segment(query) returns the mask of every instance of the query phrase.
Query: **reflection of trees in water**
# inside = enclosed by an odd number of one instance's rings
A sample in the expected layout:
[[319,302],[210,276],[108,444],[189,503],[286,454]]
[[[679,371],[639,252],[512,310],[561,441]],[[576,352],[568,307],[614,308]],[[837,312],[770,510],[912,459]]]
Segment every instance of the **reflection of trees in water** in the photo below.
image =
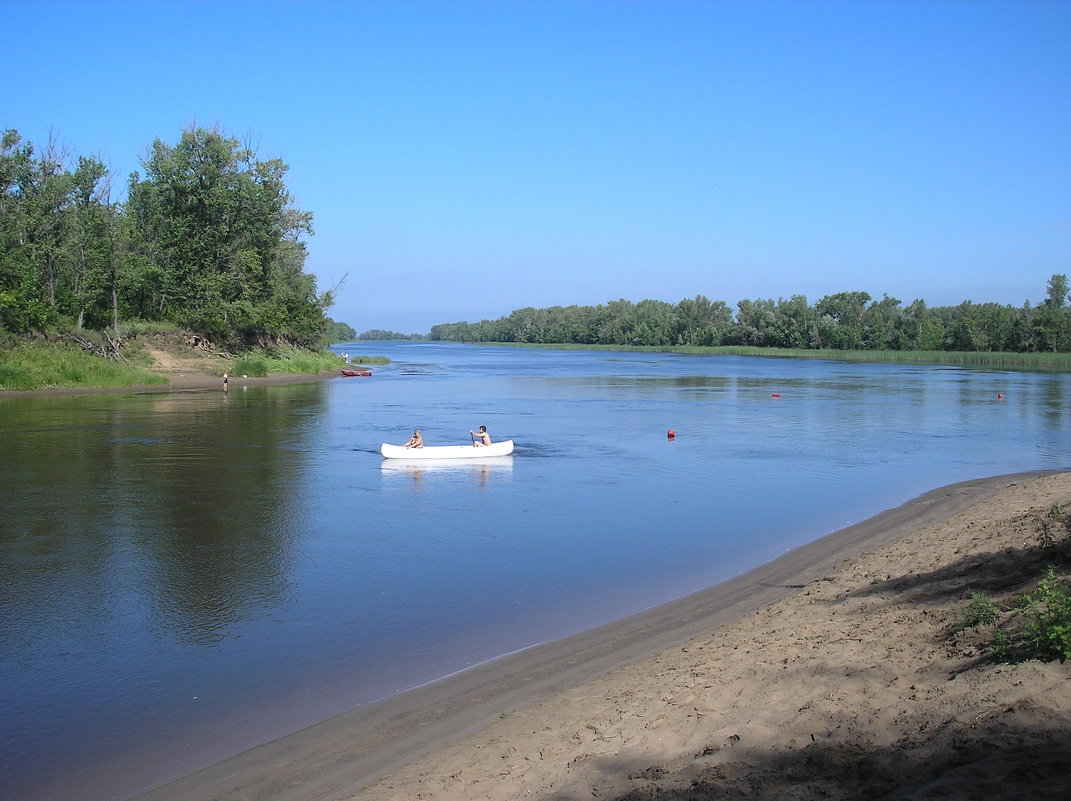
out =
[[82,632],[97,632],[107,624],[106,613],[113,608],[114,566],[122,550],[110,532],[117,527],[113,487],[115,460],[108,443],[117,436],[109,418],[109,401],[91,404],[87,398],[64,398],[44,400],[30,399],[4,403],[0,428],[0,473],[5,487],[0,535],[0,569],[5,580],[0,585],[0,633],[7,652],[19,660],[28,652],[36,658],[47,652],[66,653],[70,646],[68,639]]
[[229,626],[253,609],[274,605],[285,592],[287,561],[304,462],[302,448],[294,446],[306,430],[309,412],[322,402],[321,393],[301,397],[310,403],[296,403],[291,393],[256,398],[256,403],[229,404],[182,423],[178,433],[185,437],[177,458],[166,459],[158,466],[153,521],[139,532],[139,549],[144,555],[152,585],[153,611],[161,627],[188,641],[205,644],[223,639]]
[[134,596],[144,599],[157,629],[192,643],[212,643],[224,637],[227,628],[251,610],[274,604],[286,590],[286,564],[304,461],[300,441],[324,397],[317,384],[282,392],[268,392],[223,404],[222,398],[205,393],[65,399],[62,410],[31,403],[22,407],[13,423],[0,464],[17,489],[7,506],[0,561],[5,577],[4,617],[77,631],[97,631],[107,623],[101,614]]

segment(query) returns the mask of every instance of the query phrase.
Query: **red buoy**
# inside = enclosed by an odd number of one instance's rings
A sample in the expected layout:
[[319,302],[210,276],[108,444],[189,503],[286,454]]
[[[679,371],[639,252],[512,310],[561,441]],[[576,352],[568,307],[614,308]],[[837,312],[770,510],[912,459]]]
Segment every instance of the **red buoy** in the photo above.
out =
[[667,438],[671,440],[675,439],[675,437],[676,433],[674,429],[669,429],[667,433]]
[[1004,397],[1002,393],[998,393],[998,400],[1003,400]]
[[775,398],[779,398],[782,396],[778,393],[774,393],[770,396],[772,397]]

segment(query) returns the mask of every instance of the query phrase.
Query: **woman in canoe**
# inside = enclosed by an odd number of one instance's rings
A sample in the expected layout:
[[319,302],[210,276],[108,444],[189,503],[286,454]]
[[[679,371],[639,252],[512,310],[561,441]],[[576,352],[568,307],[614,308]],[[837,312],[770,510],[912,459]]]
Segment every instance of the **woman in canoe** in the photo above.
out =
[[409,448],[422,448],[424,445],[420,429],[416,429],[408,442],[402,447]]
[[482,425],[479,428],[478,432],[470,431],[470,433],[474,439],[472,444],[476,447],[491,445],[491,438],[487,431],[486,426]]

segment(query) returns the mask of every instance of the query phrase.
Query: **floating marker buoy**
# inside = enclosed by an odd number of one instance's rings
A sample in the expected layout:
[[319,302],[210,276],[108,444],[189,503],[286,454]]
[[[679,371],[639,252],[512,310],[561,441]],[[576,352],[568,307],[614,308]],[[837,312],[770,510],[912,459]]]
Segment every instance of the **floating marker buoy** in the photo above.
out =
[[671,440],[675,439],[675,437],[676,433],[674,429],[669,429],[667,432],[667,438]]
[[778,393],[774,393],[770,396],[773,398],[779,398],[782,396]]
[[1002,393],[998,393],[997,397],[999,401],[1000,400],[1003,400],[1004,397]]

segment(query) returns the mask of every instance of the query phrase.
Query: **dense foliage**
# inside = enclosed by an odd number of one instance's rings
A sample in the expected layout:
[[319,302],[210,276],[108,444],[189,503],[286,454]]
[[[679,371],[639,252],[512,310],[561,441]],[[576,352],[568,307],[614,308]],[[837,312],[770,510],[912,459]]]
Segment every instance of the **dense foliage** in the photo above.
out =
[[421,334],[407,334],[381,329],[373,329],[365,331],[358,335],[357,339],[364,341],[415,341],[426,340],[428,336]]
[[189,128],[174,146],[155,140],[142,162],[145,175],[131,174],[125,203],[111,200],[111,176],[100,160],[80,157],[74,162],[51,141],[40,154],[14,130],[5,131],[0,148],[0,332],[28,332],[65,324],[118,331],[118,320],[137,319],[175,323],[219,342],[237,346],[282,343],[318,346],[323,337],[331,294],[316,295],[315,277],[302,272],[307,252],[301,238],[312,233],[310,213],[296,210],[283,180],[288,167],[279,159],[259,160],[254,152],[218,131]]
[[812,306],[805,298],[740,300],[735,311],[722,301],[712,301],[701,295],[675,304],[655,300],[631,301],[619,300],[602,305],[519,309],[500,319],[435,325],[429,333],[432,340],[471,342],[501,342],[644,346],[751,346],[801,349],[1046,352],[1071,352],[1071,311],[1067,276],[1054,274],[1048,282],[1048,296],[1040,305],[1016,307],[966,301],[955,307],[929,307],[920,299],[903,308],[901,301],[887,296],[875,301],[867,292],[844,292],[826,296]]
[[355,341],[357,334],[356,330],[351,325],[328,318],[326,322],[325,335],[326,341],[332,343]]

